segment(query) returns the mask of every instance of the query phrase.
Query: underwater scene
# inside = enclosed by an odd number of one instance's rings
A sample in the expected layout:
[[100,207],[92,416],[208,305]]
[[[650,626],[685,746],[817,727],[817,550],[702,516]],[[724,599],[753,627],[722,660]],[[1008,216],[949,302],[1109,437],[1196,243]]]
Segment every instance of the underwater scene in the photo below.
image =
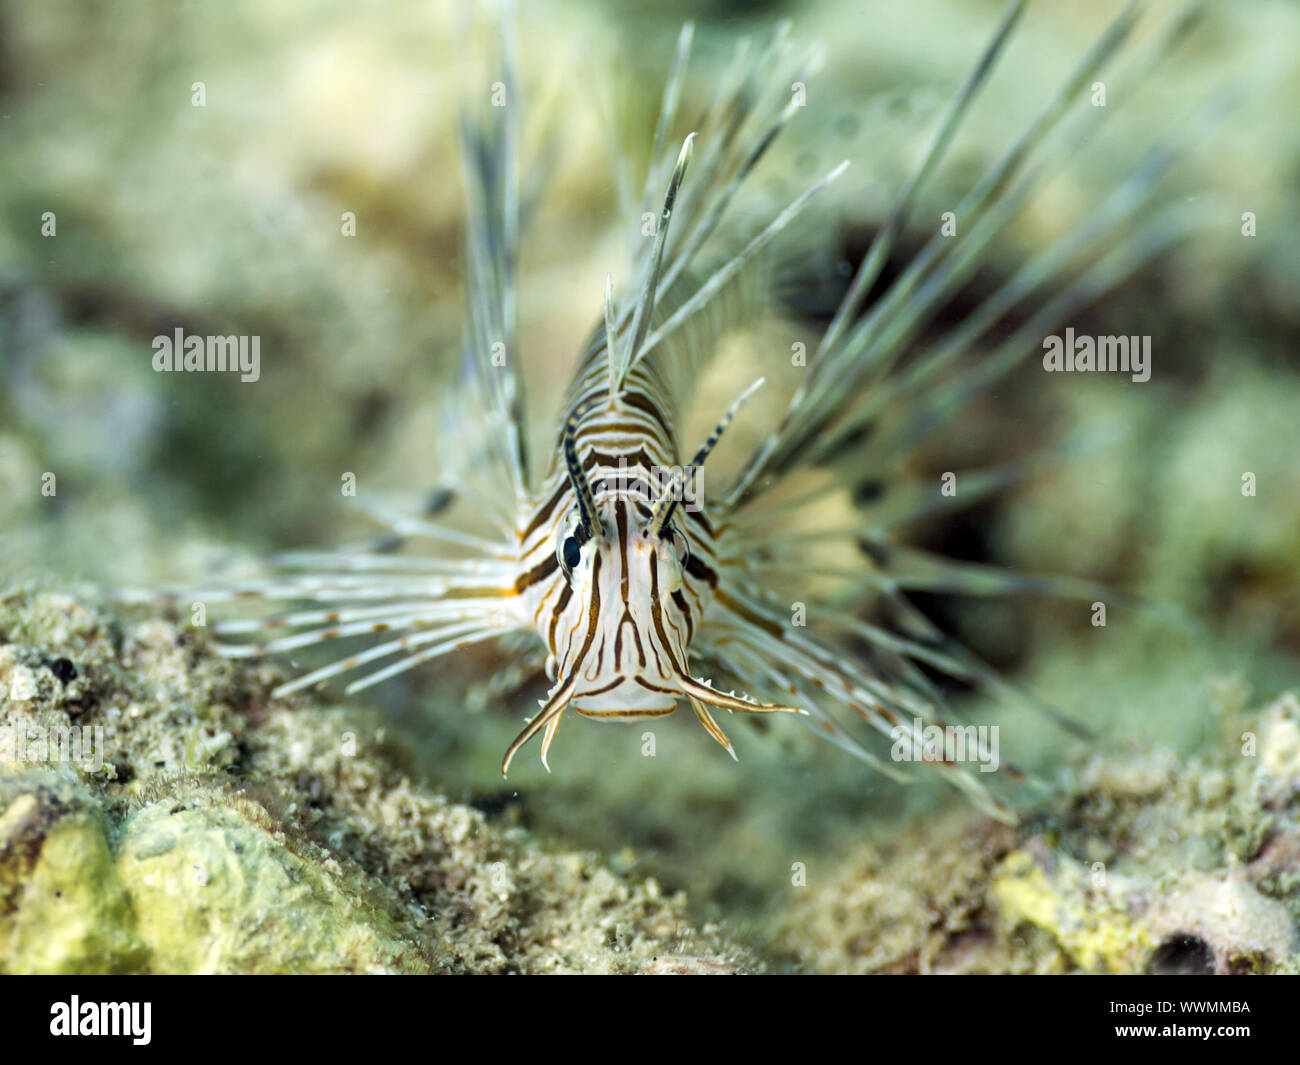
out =
[[1297,974],[1300,952],[1300,7],[1288,2],[913,0],[391,2],[0,0],[0,974]]

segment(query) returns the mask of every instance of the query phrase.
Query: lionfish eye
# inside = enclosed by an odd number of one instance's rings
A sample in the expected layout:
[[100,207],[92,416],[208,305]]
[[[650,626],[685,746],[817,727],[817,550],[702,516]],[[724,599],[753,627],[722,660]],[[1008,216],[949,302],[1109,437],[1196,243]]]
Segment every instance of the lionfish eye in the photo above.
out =
[[560,546],[559,561],[562,567],[566,572],[570,572],[578,566],[581,560],[581,544],[575,536],[571,535],[564,538]]

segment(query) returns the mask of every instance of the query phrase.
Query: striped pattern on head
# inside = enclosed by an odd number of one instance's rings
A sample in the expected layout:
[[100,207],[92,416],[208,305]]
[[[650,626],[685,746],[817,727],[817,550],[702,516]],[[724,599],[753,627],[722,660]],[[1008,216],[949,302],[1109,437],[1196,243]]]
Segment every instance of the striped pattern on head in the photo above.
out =
[[709,713],[708,706],[752,712],[801,711],[719,691],[690,672],[690,644],[719,584],[715,532],[698,492],[700,467],[753,386],[737,400],[687,468],[680,465],[672,412],[663,401],[665,390],[655,359],[633,364],[620,391],[611,394],[606,347],[596,344],[583,362],[551,470],[520,526],[520,575],[517,585],[531,621],[548,649],[547,673],[555,684],[542,708],[505,753],[503,773],[520,747],[541,731],[544,763],[564,710],[570,706],[580,715],[601,720],[626,720],[672,713],[681,698],[688,699],[702,724],[734,756],[733,748]]

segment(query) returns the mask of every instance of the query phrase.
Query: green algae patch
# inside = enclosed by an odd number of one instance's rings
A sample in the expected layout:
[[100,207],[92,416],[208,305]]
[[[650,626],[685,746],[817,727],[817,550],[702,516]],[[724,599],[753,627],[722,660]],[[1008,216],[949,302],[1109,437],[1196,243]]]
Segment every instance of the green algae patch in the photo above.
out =
[[989,889],[990,898],[1011,932],[1025,922],[1049,934],[1074,965],[1086,970],[1119,973],[1141,971],[1158,940],[1151,929],[1131,916],[1126,895],[1134,886],[1065,857],[1053,855],[1045,862],[1026,847],[1009,855],[993,874]]
[[430,968],[412,940],[400,936],[387,914],[364,900],[364,888],[346,881],[340,865],[298,856],[278,837],[269,815],[249,817],[257,804],[170,800],[136,810],[114,829],[111,818],[90,795],[51,772],[8,770],[0,780],[0,967],[7,972],[45,973],[421,972]]
[[40,789],[16,795],[0,815],[0,877],[4,882],[4,905],[0,913],[0,971],[54,974],[74,974],[142,971],[148,952],[138,936],[130,897],[120,881],[102,821],[91,808],[68,810],[50,791]]
[[116,869],[137,910],[139,935],[150,949],[152,970],[169,973],[423,971],[428,969],[382,913],[347,892],[322,865],[298,858],[270,833],[235,810],[215,804],[188,808],[176,801],[149,806],[132,814],[125,823]]

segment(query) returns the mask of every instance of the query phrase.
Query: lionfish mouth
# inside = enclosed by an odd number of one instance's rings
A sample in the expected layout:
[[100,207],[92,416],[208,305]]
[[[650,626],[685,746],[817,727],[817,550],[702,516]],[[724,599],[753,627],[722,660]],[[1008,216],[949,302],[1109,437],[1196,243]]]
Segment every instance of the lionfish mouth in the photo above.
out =
[[621,677],[614,681],[574,695],[571,705],[580,715],[606,720],[618,720],[671,713],[685,694],[679,687],[671,687],[668,681],[648,681],[638,677]]
[[660,684],[652,684],[637,676],[623,677],[599,687],[578,692],[578,676],[572,672],[554,686],[537,713],[512,742],[503,759],[502,772],[506,777],[513,758],[523,746],[537,734],[542,732],[541,761],[549,773],[548,753],[565,709],[571,707],[583,717],[616,721],[671,714],[683,698],[688,701],[701,725],[734,759],[738,759],[734,748],[710,713],[708,707],[751,713],[786,712],[805,715],[809,712],[799,707],[761,703],[733,692],[722,692],[706,681],[681,674]]

